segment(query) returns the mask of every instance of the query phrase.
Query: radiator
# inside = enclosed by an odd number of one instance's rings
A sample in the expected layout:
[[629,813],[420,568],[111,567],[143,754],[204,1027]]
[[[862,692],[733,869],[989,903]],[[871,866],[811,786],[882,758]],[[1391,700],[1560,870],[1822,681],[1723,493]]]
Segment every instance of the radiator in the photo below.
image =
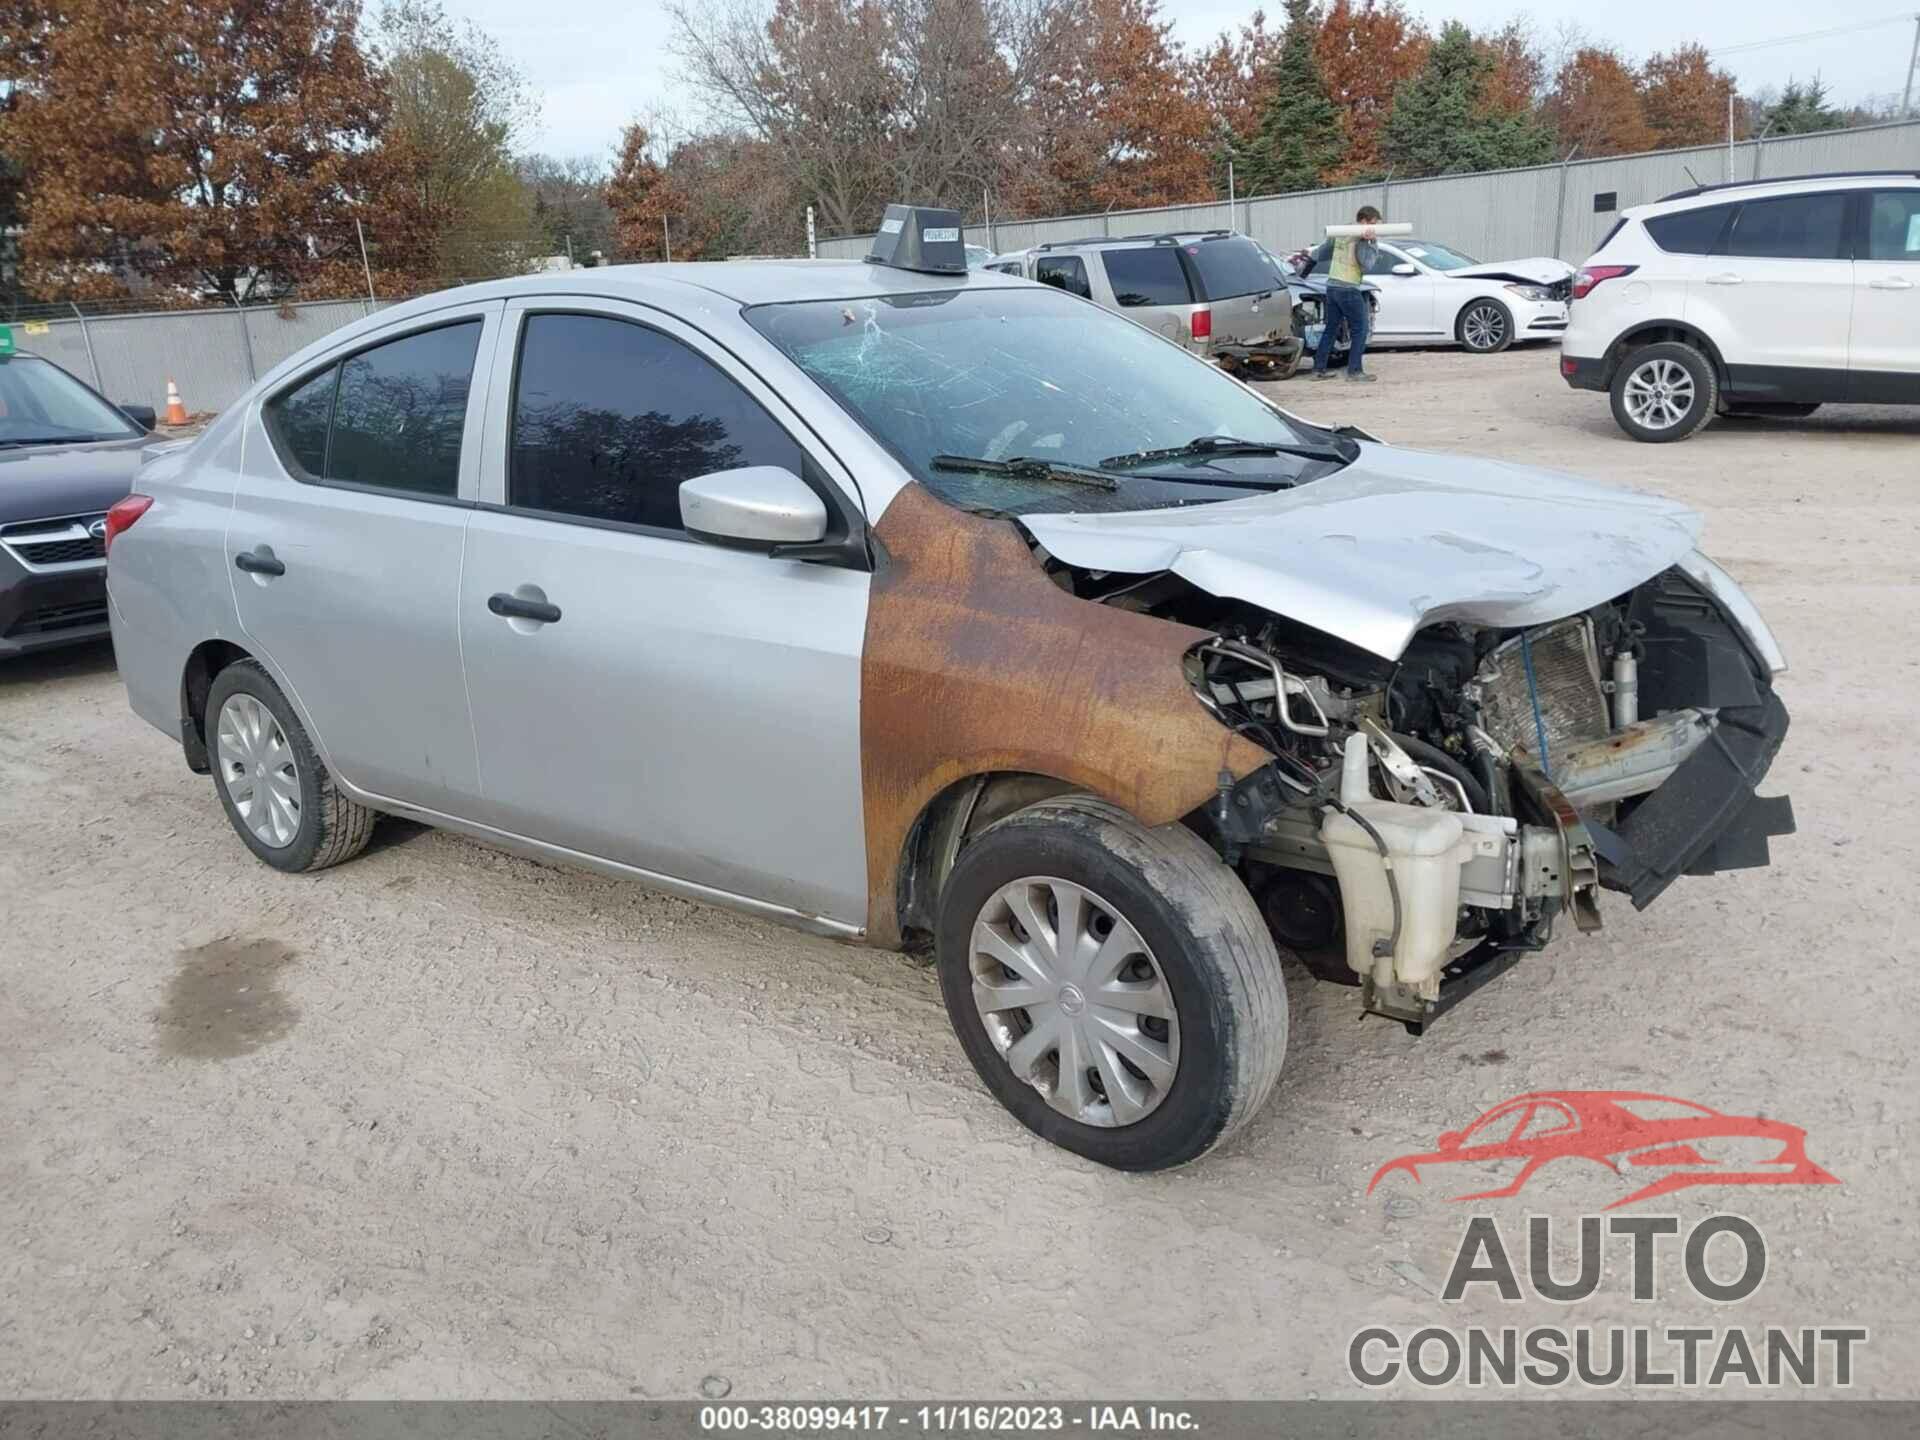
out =
[[1513,637],[1491,652],[1476,675],[1482,698],[1482,725],[1505,751],[1519,745],[1537,759],[1539,754],[1538,728],[1545,728],[1550,766],[1553,754],[1568,752],[1579,743],[1607,735],[1610,725],[1591,622],[1583,615],[1536,629],[1526,635],[1538,698],[1541,726],[1537,727],[1520,636]]

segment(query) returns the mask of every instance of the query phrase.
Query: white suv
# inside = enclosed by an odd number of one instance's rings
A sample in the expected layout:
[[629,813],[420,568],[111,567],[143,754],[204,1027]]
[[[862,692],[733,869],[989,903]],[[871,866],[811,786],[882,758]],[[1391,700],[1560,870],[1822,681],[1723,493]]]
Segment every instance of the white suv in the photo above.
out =
[[1683,439],[1720,414],[1804,417],[1825,402],[1920,404],[1920,171],[1820,175],[1690,189],[1627,211],[1574,279],[1571,319],[1562,344],[1561,374],[1575,388],[1609,391],[1616,422],[1633,438],[1654,443]]

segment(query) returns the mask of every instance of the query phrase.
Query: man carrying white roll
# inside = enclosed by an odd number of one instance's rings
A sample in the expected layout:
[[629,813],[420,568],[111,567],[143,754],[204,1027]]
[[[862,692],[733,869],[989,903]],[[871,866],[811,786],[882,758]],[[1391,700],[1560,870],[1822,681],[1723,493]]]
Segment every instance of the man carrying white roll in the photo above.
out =
[[1363,371],[1363,355],[1369,332],[1369,312],[1363,278],[1378,256],[1375,227],[1381,222],[1380,212],[1371,206],[1362,206],[1355,216],[1358,234],[1332,235],[1312,253],[1313,266],[1325,268],[1328,279],[1322,332],[1315,352],[1313,380],[1327,379],[1335,340],[1344,319],[1350,336],[1346,377],[1349,382],[1372,383],[1376,377]]

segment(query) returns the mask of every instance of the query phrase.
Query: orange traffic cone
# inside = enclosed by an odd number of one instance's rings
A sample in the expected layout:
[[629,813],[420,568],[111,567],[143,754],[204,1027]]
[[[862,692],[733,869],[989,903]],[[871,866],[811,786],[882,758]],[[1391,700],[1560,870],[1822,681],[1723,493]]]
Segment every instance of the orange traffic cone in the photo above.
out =
[[175,382],[170,378],[167,383],[165,414],[165,423],[170,426],[185,426],[188,422],[188,415]]

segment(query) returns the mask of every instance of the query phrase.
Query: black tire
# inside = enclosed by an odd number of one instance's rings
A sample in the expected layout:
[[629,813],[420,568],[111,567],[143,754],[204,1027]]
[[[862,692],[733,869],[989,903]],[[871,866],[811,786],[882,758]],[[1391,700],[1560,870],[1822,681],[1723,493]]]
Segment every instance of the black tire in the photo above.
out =
[[[1634,439],[1647,443],[1669,443],[1687,438],[1710,423],[1718,410],[1719,382],[1713,366],[1703,353],[1686,342],[1664,341],[1638,348],[1624,357],[1617,368],[1610,387],[1612,413],[1621,429]],[[1628,408],[1628,389],[1645,368],[1665,361],[1684,369],[1692,384],[1691,406],[1674,422],[1660,426],[1647,425],[1635,418]]]
[[[1456,321],[1456,339],[1465,349],[1477,354],[1497,354],[1508,348],[1515,338],[1512,312],[1503,302],[1489,297],[1473,300],[1461,310]],[[1485,326],[1470,325],[1470,318],[1483,317]]]
[[[215,790],[237,835],[260,860],[281,871],[296,873],[325,869],[356,856],[367,846],[378,813],[351,800],[339,791],[286,698],[266,671],[254,660],[241,660],[220,671],[209,690],[203,722]],[[271,846],[256,835],[240,812],[229,789],[230,782],[220,749],[219,718],[228,700],[237,695],[251,696],[271,714],[284,736],[294,764],[299,792],[299,818],[288,842]]]
[[1749,402],[1729,401],[1724,412],[1729,416],[1740,418],[1804,418],[1811,415],[1820,408],[1820,402]]
[[[1068,795],[1043,801],[993,824],[965,849],[942,891],[937,926],[938,968],[948,1014],[963,1048],[987,1087],[1016,1118],[1041,1137],[1099,1163],[1125,1170],[1158,1170],[1197,1159],[1246,1123],[1265,1100],[1283,1068],[1289,1009],[1280,959],[1258,909],[1237,876],[1194,833],[1176,825],[1149,830],[1118,807],[1092,797]],[[992,1039],[973,997],[972,937],[977,917],[1002,887],[1025,877],[1047,877],[1085,888],[1132,926],[1149,950],[1172,999],[1179,1029],[1178,1067],[1156,1107],[1131,1124],[1111,1128],[1085,1123],[1054,1109],[1039,1089],[1017,1076]]]

